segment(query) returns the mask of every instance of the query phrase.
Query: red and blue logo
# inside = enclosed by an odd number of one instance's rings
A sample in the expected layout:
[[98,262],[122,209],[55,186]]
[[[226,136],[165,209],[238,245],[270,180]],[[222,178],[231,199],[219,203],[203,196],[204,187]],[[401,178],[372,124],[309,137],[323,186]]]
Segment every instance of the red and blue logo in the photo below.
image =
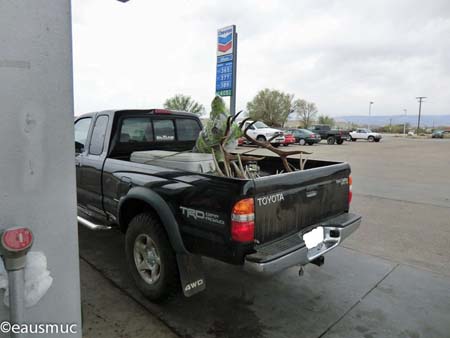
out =
[[232,46],[232,33],[230,33],[224,36],[219,36],[218,39],[218,51],[224,53],[230,50]]

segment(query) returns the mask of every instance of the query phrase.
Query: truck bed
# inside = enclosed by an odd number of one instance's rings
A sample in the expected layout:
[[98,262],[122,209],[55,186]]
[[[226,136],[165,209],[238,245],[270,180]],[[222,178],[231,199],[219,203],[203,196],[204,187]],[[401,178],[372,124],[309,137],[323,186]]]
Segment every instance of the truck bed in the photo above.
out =
[[[213,181],[217,191],[217,195],[209,196],[213,199],[221,199],[220,210],[215,210],[217,204],[212,201],[203,202],[203,207],[210,212],[220,213],[228,216],[230,211],[223,213],[228,205],[232,205],[236,200],[243,197],[237,192],[244,190],[242,186],[251,186],[247,197],[254,197],[255,203],[255,242],[262,244],[288,236],[301,231],[327,218],[348,212],[348,177],[350,173],[350,166],[346,163],[318,160],[307,160],[304,171],[286,172],[280,173],[283,169],[280,159],[276,157],[267,157],[257,163],[261,169],[262,176],[254,179],[226,178],[207,173],[191,172],[196,177],[205,177],[210,185]],[[150,173],[167,177],[167,169],[172,172],[171,177],[176,180],[177,170],[184,181],[188,173],[184,170],[156,166],[149,162],[144,164],[128,161],[121,161],[121,170]],[[298,166],[298,159],[288,159],[292,164]],[[193,207],[202,210],[193,200]],[[222,195],[222,191],[228,191],[232,194]],[[189,224],[194,228],[198,228],[198,224]]]

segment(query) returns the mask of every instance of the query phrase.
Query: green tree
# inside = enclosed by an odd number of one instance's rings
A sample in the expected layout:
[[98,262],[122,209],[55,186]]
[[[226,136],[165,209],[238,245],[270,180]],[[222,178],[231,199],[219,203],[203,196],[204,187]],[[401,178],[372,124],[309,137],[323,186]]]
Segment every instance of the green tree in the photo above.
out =
[[318,122],[319,124],[323,124],[333,126],[335,125],[335,120],[331,117],[327,115],[320,115],[318,118]]
[[293,108],[293,95],[276,90],[272,90],[267,88],[258,92],[251,102],[247,102],[247,108],[250,118],[262,121],[268,125],[271,126],[279,127],[284,125]]
[[205,111],[204,106],[194,100],[189,96],[181,94],[178,94],[168,99],[164,103],[164,108],[173,110],[184,111],[194,113],[200,115]]
[[318,112],[317,108],[315,104],[302,99],[297,99],[294,103],[295,111],[297,114],[304,128],[309,128],[312,122],[315,118]]

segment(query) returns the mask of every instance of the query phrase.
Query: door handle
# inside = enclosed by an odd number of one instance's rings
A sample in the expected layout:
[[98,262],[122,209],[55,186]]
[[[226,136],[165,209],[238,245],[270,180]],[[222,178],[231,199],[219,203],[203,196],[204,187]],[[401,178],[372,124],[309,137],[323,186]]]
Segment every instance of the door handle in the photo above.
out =
[[306,192],[306,196],[307,198],[311,198],[317,196],[317,190],[311,190]]
[[125,176],[121,176],[120,179],[122,182],[127,184],[131,186],[132,184],[132,179],[129,177]]

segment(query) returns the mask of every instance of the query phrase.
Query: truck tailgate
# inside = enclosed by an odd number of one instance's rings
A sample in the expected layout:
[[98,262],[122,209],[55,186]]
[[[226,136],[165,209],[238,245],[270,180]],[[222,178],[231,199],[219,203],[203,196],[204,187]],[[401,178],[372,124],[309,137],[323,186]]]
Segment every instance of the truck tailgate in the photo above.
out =
[[347,212],[349,207],[348,196],[348,178],[350,174],[350,166],[346,163],[337,163],[305,170],[270,176],[255,179],[255,238],[261,244],[287,236],[319,223],[324,219]]

